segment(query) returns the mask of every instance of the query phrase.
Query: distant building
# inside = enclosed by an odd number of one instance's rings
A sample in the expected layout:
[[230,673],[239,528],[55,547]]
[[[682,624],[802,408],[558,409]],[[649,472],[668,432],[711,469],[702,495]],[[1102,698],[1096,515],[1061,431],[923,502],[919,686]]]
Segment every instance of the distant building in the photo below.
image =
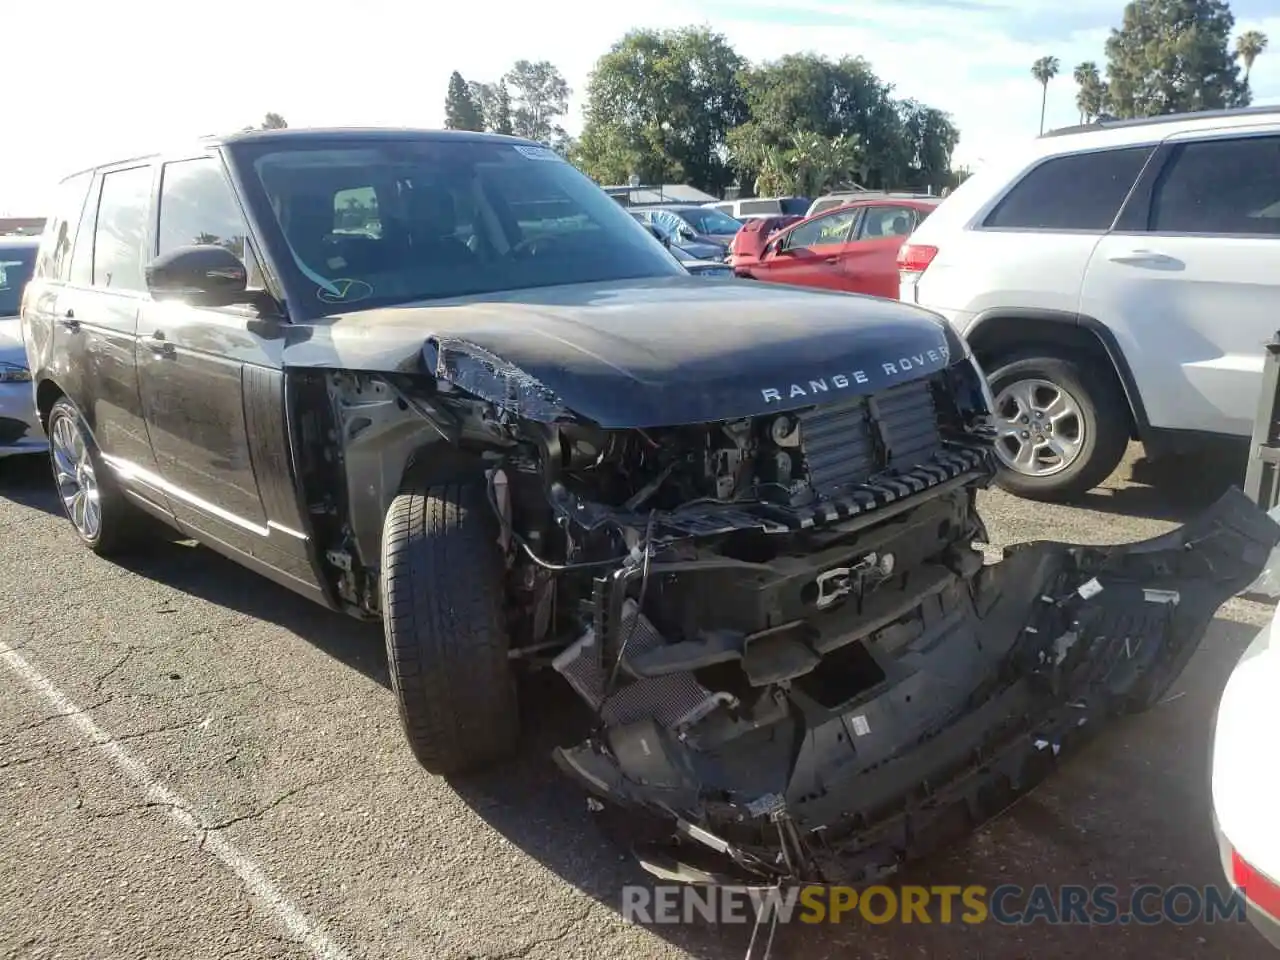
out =
[[719,198],[683,184],[631,185],[606,186],[602,187],[607,193],[624,206],[631,206],[647,204],[672,203],[700,204],[714,202]]
[[43,229],[45,222],[45,218],[10,218],[0,218],[0,236],[7,235],[38,235]]

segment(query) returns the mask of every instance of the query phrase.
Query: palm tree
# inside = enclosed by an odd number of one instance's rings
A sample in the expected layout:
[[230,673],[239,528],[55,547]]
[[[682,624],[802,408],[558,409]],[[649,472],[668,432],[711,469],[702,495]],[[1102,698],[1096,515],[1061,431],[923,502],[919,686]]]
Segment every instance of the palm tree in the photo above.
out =
[[1104,110],[1106,94],[1106,86],[1102,80],[1097,64],[1092,61],[1085,61],[1076,66],[1073,72],[1073,77],[1078,85],[1076,103],[1080,113],[1080,120],[1082,124],[1094,119]]
[[1042,86],[1042,106],[1040,124],[1040,133],[1043,134],[1044,128],[1045,111],[1047,103],[1047,85],[1058,74],[1060,65],[1058,58],[1051,56],[1044,56],[1035,61],[1031,69],[1031,74]]
[[1244,64],[1244,82],[1248,83],[1251,69],[1257,57],[1266,50],[1268,43],[1266,34],[1258,30],[1249,30],[1240,35],[1236,40],[1235,49],[1235,54]]

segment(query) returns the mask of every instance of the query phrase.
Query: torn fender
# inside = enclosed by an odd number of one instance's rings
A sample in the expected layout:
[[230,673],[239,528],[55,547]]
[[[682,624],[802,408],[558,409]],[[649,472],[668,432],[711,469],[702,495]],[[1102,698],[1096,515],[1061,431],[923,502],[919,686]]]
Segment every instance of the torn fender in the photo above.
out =
[[[585,744],[556,752],[559,766],[600,797],[652,814],[665,825],[666,838],[639,851],[645,868],[661,876],[696,882],[867,882],[952,840],[995,815],[1051,771],[1058,757],[1098,731],[1111,718],[1155,704],[1192,657],[1219,606],[1253,582],[1280,540],[1280,526],[1235,489],[1193,521],[1167,535],[1130,545],[1088,546],[1040,541],[1009,547],[1000,562],[956,579],[923,601],[913,614],[865,641],[889,667],[884,682],[838,703],[810,675],[772,688],[772,714],[755,709],[730,724],[723,702],[693,722],[603,709],[616,718]],[[639,679],[612,694],[630,704],[645,701],[644,684],[667,684],[654,692],[659,704],[682,678]]]

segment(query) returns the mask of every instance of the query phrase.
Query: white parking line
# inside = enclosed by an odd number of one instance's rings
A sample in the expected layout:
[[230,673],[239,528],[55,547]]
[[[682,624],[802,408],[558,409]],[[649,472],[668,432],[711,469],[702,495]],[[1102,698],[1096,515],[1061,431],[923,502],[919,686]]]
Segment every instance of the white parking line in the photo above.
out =
[[195,832],[202,840],[200,848],[209,853],[236,875],[246,890],[284,929],[291,939],[307,948],[314,956],[323,960],[351,960],[350,956],[318,924],[299,909],[277,888],[256,863],[220,834],[206,831],[190,804],[151,773],[145,765],[127,751],[89,716],[4,641],[0,641],[0,662],[47,702],[97,748],[144,793],[148,802],[165,806],[169,817],[183,830]]

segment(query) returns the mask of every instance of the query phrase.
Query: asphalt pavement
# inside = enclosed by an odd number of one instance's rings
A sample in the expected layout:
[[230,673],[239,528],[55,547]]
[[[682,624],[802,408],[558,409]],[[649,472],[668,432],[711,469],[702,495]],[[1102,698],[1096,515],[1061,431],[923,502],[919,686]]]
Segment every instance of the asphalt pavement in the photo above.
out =
[[[189,542],[163,542],[126,566],[101,560],[81,548],[58,509],[43,460],[0,464],[0,958],[483,958],[739,958],[746,950],[749,928],[735,925],[638,926],[621,918],[621,887],[647,880],[587,812],[586,799],[548,760],[552,746],[576,741],[582,714],[572,692],[551,676],[525,689],[526,739],[520,758],[507,768],[450,785],[421,771],[403,741],[390,692],[380,630],[333,615]],[[1186,671],[1159,707],[1120,723],[1068,761],[1042,787],[956,848],[912,868],[905,880],[923,884],[1221,884],[1209,818],[1207,755],[1214,706],[1229,670],[1270,609],[1234,599],[1221,612]],[[782,929],[773,947],[776,960],[838,958],[1245,958],[1274,956],[1251,927],[1234,923],[1140,927],[854,924]],[[981,504],[995,544],[1040,538],[1109,543],[1156,535],[1189,515],[1197,501],[1114,480],[1079,508],[1048,507],[989,492]]]

